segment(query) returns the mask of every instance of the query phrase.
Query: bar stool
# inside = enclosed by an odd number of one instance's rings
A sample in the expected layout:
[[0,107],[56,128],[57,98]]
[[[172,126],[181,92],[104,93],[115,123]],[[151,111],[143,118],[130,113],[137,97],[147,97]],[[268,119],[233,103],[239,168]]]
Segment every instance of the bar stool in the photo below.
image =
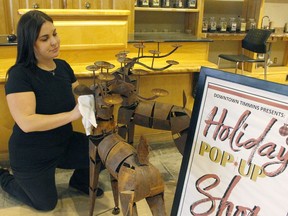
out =
[[[270,56],[270,44],[267,43],[267,41],[270,36],[272,32],[270,30],[266,29],[252,29],[248,31],[241,44],[242,46],[242,53],[238,55],[220,54],[218,56],[218,68],[220,68],[220,59],[222,59],[236,63],[235,68],[235,73],[237,73],[237,68],[238,70],[239,63],[241,63],[242,75],[243,73],[244,63],[264,63],[264,78],[266,81],[267,75],[267,70],[269,62]],[[261,54],[265,57],[261,58],[256,58],[245,55],[245,51],[250,51],[254,54]]]

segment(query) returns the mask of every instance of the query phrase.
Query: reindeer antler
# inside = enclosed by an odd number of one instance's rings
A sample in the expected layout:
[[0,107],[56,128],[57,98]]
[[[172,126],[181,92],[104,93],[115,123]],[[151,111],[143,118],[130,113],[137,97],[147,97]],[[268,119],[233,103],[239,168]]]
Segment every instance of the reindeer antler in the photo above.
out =
[[[155,68],[154,65],[154,59],[157,58],[163,58],[168,56],[175,52],[181,45],[179,44],[175,44],[171,46],[175,48],[174,49],[166,54],[162,55],[160,55],[160,51],[158,50],[152,50],[148,51],[153,55],[151,56],[143,55],[143,48],[146,47],[142,44],[137,44],[133,45],[137,48],[138,48],[138,56],[133,58],[126,66],[123,67],[128,67],[129,72],[135,64],[141,65],[142,66],[150,70],[155,71],[161,71],[166,69],[174,65],[178,64],[178,62],[173,60],[170,60],[166,61],[167,65],[163,67],[159,68]],[[141,62],[140,63],[140,59],[144,59],[145,58],[150,58],[152,59],[152,63],[151,66],[148,66],[148,65]],[[141,52],[141,56],[140,54]]]

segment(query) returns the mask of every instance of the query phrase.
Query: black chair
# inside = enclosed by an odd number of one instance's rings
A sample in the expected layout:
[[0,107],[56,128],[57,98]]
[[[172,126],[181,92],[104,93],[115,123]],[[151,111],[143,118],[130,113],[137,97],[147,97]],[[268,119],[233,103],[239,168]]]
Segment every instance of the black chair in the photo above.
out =
[[[268,63],[270,58],[270,45],[267,44],[267,41],[270,36],[272,32],[270,30],[264,29],[253,29],[248,31],[245,37],[242,41],[242,54],[237,55],[221,54],[218,55],[218,69],[220,65],[220,59],[224,59],[228,61],[234,62],[236,63],[235,72],[236,73],[239,66],[239,63],[241,63],[242,75],[243,73],[244,63],[264,63],[264,79],[266,79]],[[264,56],[261,58],[257,58],[251,57],[247,55],[245,55],[245,50],[253,52],[253,56],[256,52],[257,54],[261,54]]]

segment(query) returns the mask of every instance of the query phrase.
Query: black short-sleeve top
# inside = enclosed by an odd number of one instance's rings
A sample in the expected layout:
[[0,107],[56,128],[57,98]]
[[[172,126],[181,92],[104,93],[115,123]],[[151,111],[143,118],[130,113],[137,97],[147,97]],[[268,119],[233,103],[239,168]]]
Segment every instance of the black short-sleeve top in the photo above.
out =
[[[46,71],[39,68],[38,67],[33,71],[21,65],[16,65],[11,68],[5,87],[6,95],[13,93],[26,92],[34,92],[36,100],[36,114],[53,114],[70,111],[75,107],[75,100],[72,89],[72,84],[77,80],[72,69],[66,61],[59,59],[54,59],[56,66],[55,71],[51,72]],[[34,132],[26,133],[21,130],[19,126],[15,122],[12,135],[9,142],[10,147],[19,149],[28,147],[42,146],[43,148],[47,148],[58,145],[70,137],[73,131],[71,123],[52,130],[40,132]]]

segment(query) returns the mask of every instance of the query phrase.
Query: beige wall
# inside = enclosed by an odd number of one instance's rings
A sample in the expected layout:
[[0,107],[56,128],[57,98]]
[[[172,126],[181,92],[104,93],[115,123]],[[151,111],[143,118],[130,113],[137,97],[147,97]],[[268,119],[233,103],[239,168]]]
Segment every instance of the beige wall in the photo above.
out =
[[270,17],[270,20],[274,22],[275,27],[284,27],[285,23],[288,22],[288,12],[287,14],[288,8],[288,1],[286,0],[285,3],[277,3],[277,1],[273,0],[275,1],[269,0],[272,2],[268,2],[268,0],[265,4],[264,11],[263,15],[266,15]]

